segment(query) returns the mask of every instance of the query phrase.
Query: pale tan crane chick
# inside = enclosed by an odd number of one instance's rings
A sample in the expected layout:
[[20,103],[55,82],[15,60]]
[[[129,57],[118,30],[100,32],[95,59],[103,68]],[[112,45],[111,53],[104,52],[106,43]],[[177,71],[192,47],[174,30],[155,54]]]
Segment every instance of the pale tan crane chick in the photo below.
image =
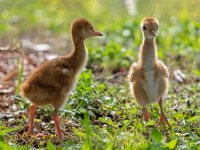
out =
[[162,101],[165,94],[167,93],[169,85],[169,74],[168,69],[164,63],[160,60],[158,58],[157,53],[156,38],[158,31],[159,24],[158,20],[154,17],[147,17],[142,20],[141,24],[141,28],[143,36],[143,39],[139,55],[139,59],[137,63],[133,63],[130,69],[129,77],[130,81],[130,89],[132,93],[137,101],[143,108],[144,121],[148,121],[149,119],[149,115],[146,108],[147,105],[156,102],[158,102],[160,106],[161,111],[161,115],[160,119],[157,124],[158,125],[162,122],[169,124],[162,107]]
[[71,30],[73,46],[73,50],[68,54],[46,62],[40,66],[35,69],[27,78],[24,82],[21,87],[21,91],[23,96],[31,101],[32,105],[30,107],[30,118],[28,134],[32,134],[33,130],[34,122],[35,111],[38,106],[51,105],[55,108],[54,112],[53,117],[54,120],[58,138],[61,139],[61,132],[59,120],[58,115],[58,110],[64,105],[67,98],[70,92],[73,88],[75,84],[77,76],[81,70],[85,66],[87,59],[87,49],[84,43],[85,39],[96,36],[102,36],[102,33],[95,31],[93,25],[85,19],[77,19],[72,22]]

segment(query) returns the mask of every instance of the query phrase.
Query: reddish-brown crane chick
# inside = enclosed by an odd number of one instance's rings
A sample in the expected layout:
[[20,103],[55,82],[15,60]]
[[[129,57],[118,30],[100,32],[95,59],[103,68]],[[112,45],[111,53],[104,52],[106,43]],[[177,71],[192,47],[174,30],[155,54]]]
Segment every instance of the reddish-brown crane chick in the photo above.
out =
[[158,59],[157,53],[156,38],[158,30],[159,24],[158,20],[154,17],[147,17],[142,20],[141,24],[141,28],[143,36],[143,40],[140,51],[138,63],[133,63],[130,69],[130,75],[129,73],[130,81],[130,89],[138,103],[143,107],[143,112],[145,121],[148,121],[149,117],[149,115],[146,108],[147,105],[158,101],[161,111],[161,116],[159,121],[157,125],[158,125],[163,121],[167,123],[169,125],[168,121],[163,111],[162,104],[162,100],[164,95],[167,93],[169,84],[169,74],[168,69],[161,60]]
[[87,60],[87,49],[84,43],[85,39],[96,36],[102,36],[102,33],[95,31],[93,25],[85,19],[77,19],[72,22],[71,30],[73,46],[73,50],[68,54],[46,62],[40,66],[36,68],[24,82],[21,87],[21,91],[23,96],[31,101],[32,105],[30,107],[30,118],[28,134],[32,134],[33,130],[35,112],[37,107],[46,105],[50,104],[55,108],[53,116],[57,133],[59,140],[61,137],[61,132],[59,120],[58,115],[58,111],[65,103],[65,101],[74,86],[76,81],[76,77],[85,65]]

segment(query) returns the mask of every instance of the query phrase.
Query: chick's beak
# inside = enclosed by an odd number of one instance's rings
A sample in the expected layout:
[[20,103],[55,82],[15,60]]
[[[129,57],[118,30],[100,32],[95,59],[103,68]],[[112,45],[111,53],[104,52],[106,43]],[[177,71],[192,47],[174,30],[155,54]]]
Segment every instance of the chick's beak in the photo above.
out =
[[94,32],[94,36],[102,36],[104,35],[100,32],[96,31]]
[[157,32],[155,31],[151,31],[151,33],[155,38],[157,34]]

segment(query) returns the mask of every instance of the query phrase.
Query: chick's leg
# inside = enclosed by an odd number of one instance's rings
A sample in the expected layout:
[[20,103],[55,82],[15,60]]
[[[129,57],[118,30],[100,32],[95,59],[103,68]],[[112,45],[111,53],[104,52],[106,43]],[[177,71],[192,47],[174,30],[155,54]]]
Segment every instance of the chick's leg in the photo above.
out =
[[148,105],[148,100],[147,102],[148,98],[147,95],[142,84],[143,83],[139,81],[135,81],[134,86],[133,84],[133,89],[132,89],[134,94],[137,101],[142,107],[143,116],[145,121],[148,121],[150,117],[148,112],[146,108],[147,103]]
[[55,122],[55,127],[57,131],[58,140],[59,139],[61,139],[61,134],[60,123],[58,115],[58,109],[55,109],[53,116],[54,124]]
[[162,98],[160,98],[158,102],[161,110],[161,115],[159,121],[158,120],[157,126],[161,124],[160,123],[164,122],[164,126],[166,122],[167,124],[170,128],[170,125],[164,113],[162,106]]
[[30,119],[29,124],[29,128],[27,133],[30,135],[33,133],[34,121],[34,120],[36,109],[37,108],[34,104],[30,106],[29,111],[29,115]]
[[148,121],[150,117],[148,112],[145,106],[143,106],[143,110],[144,120],[147,121]]

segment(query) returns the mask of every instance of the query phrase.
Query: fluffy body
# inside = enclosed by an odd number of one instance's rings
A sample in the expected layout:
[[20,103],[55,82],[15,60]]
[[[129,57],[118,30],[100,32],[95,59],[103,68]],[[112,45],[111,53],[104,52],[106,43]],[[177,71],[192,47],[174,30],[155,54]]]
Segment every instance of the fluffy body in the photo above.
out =
[[41,106],[45,105],[50,104],[55,108],[60,108],[64,103],[68,95],[73,88],[75,83],[76,72],[73,68],[73,66],[69,65],[71,60],[69,58],[65,57],[60,57],[50,61],[46,62],[42,65],[34,70],[24,83],[22,85],[22,95],[27,98],[33,103],[37,106]]
[[139,63],[135,63],[131,66],[130,75],[130,87],[131,91],[135,97],[137,101],[141,106],[145,106],[154,102],[158,101],[159,99],[160,98],[166,94],[168,89],[169,83],[168,79],[169,75],[167,67],[159,60],[158,60],[153,69],[147,70],[143,69]]

